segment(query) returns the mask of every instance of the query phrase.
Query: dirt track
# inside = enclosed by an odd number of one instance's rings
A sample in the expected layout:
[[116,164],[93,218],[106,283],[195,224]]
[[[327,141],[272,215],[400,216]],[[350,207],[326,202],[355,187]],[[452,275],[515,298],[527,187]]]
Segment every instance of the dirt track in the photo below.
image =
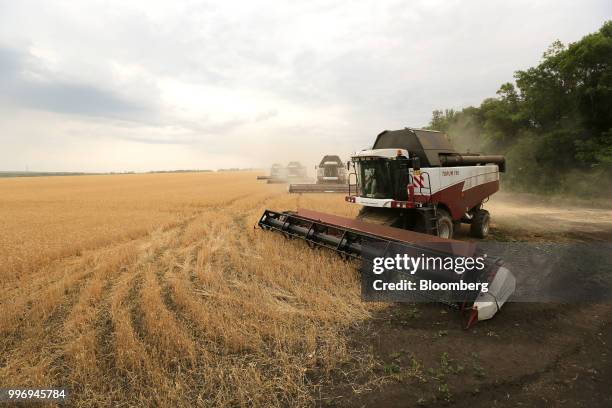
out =
[[[368,325],[357,328],[351,334],[355,347],[371,349],[379,362],[378,374],[384,378],[383,384],[371,384],[369,392],[354,393],[355,386],[338,385],[327,390],[322,405],[343,406],[438,406],[442,405],[474,407],[505,406],[569,406],[612,407],[612,392],[609,381],[612,375],[612,304],[593,304],[509,303],[493,320],[481,322],[469,330],[461,329],[461,317],[455,312],[435,304],[407,304],[393,305],[379,314]],[[562,206],[557,203],[524,195],[500,193],[485,206],[493,216],[491,241],[576,242],[612,242],[612,210],[581,207],[577,205]],[[467,238],[468,229],[464,226],[457,236],[462,239]],[[367,378],[354,379],[355,384],[367,383]]]
[[524,194],[498,193],[484,206],[491,212],[493,221],[493,238],[502,241],[518,240],[523,241],[608,241],[612,241],[612,208],[592,208],[574,203],[564,205],[563,200],[544,199],[531,195]]

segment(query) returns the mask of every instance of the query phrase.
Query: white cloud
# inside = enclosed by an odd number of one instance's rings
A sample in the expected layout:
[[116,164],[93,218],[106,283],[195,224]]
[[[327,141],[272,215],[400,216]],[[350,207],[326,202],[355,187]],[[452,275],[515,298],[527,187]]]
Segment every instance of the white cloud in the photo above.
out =
[[[0,169],[21,169],[27,164],[34,170],[135,170],[248,166],[264,166],[279,155],[286,161],[294,157],[314,163],[324,152],[346,156],[352,150],[367,146],[381,129],[426,125],[432,109],[476,104],[493,94],[501,83],[511,80],[513,71],[536,64],[545,48],[554,40],[575,41],[599,28],[605,19],[612,17],[612,7],[607,0],[573,1],[416,1],[345,2],[217,1],[38,1],[0,2],[0,115]],[[90,150],[95,150],[95,160],[83,159]]]

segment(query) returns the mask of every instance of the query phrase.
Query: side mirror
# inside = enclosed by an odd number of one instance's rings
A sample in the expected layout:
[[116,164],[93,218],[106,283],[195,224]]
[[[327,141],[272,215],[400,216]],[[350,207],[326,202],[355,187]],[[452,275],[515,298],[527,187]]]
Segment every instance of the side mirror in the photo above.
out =
[[412,166],[413,170],[420,170],[420,158],[418,157],[414,157],[410,160],[412,160]]

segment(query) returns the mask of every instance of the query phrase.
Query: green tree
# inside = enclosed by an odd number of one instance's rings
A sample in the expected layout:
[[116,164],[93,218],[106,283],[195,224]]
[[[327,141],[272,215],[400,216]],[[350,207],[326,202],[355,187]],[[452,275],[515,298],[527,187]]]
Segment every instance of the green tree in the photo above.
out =
[[446,132],[455,117],[458,113],[453,109],[445,109],[444,111],[440,110],[434,110],[432,113],[432,118],[429,124],[426,128],[432,130],[436,130]]
[[598,32],[587,35],[579,41],[566,46],[557,40],[544,52],[541,62],[535,67],[515,72],[516,85],[512,83],[502,84],[494,98],[487,98],[477,107],[470,107],[457,111],[451,109],[434,111],[428,128],[447,132],[459,150],[472,146],[507,155],[509,172],[504,179],[512,187],[540,191],[568,191],[570,186],[562,180],[582,180],[581,186],[593,193],[601,193],[602,187],[612,195],[612,21],[607,21]]

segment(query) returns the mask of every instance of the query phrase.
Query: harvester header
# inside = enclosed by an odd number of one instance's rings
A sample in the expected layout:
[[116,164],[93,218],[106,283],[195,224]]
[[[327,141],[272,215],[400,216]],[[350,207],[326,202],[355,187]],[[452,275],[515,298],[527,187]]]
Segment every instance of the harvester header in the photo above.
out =
[[[450,240],[405,230],[379,225],[373,225],[356,220],[309,210],[282,213],[266,210],[260,219],[258,224],[262,229],[280,232],[286,236],[305,240],[312,246],[324,247],[335,251],[345,258],[356,258],[370,264],[374,252],[384,256],[392,252],[401,252],[434,253],[439,256],[468,257],[474,255],[478,249],[473,244]],[[503,262],[499,259],[487,258],[484,267],[479,273],[469,277],[470,281],[489,285],[487,291],[468,291],[458,294],[443,293],[435,297],[425,294],[421,294],[430,300],[439,302],[468,313],[466,326],[469,327],[477,321],[489,319],[495,315],[515,290],[515,278],[509,270],[502,266]],[[422,274],[420,278],[432,277],[438,282],[451,283],[459,281],[460,277],[455,272],[442,275],[431,272]],[[380,247],[385,249],[380,253]]]

